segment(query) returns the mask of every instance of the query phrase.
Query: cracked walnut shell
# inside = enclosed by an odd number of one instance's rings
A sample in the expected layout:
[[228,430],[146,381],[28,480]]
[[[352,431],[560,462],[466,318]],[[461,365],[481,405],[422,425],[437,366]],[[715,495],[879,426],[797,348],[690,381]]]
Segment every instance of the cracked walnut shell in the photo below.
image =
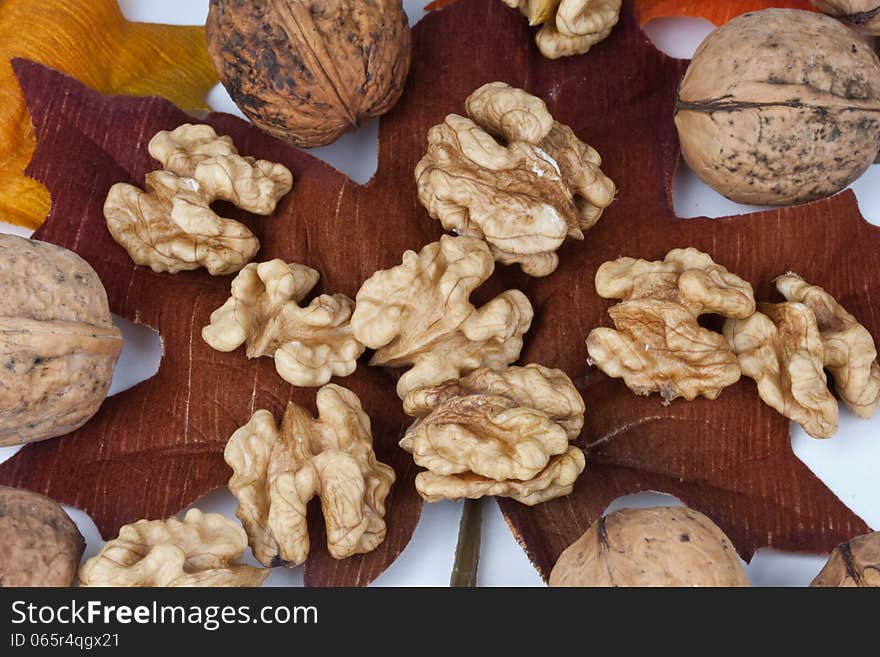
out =
[[416,489],[430,503],[442,499],[477,498],[485,495],[506,496],[530,506],[568,494],[586,465],[581,449],[570,444],[580,433],[584,419],[584,401],[563,371],[532,364],[524,367],[509,367],[498,371],[482,368],[461,379],[411,391],[404,399],[404,412],[419,419],[409,429],[399,445],[412,455],[416,464],[428,469],[416,476]]
[[840,22],[816,12],[779,9],[770,9],[740,15],[710,34],[697,50],[679,88],[675,119],[683,156],[696,175],[720,193],[736,202],[763,205],[792,205],[830,196],[856,180],[874,160],[880,147],[880,61],[870,46]]
[[811,587],[880,587],[880,532],[875,532],[854,538],[836,547],[825,566],[812,582]]
[[122,334],[113,324],[105,290],[96,272],[75,253],[48,243],[0,233],[0,389],[0,447],[39,441],[67,434],[79,428],[95,415],[106,397],[123,344]]
[[518,290],[507,290],[480,308],[475,308],[469,300],[471,293],[493,273],[494,263],[487,244],[476,238],[443,236],[440,241],[426,245],[419,253],[405,251],[401,265],[375,273],[363,284],[356,296],[356,307],[351,322],[355,337],[366,347],[377,350],[369,364],[393,367],[412,366],[398,380],[397,391],[402,400],[412,389],[438,384],[461,376],[480,367],[502,368],[519,358],[524,336],[531,324],[533,310],[528,298]]
[[248,228],[237,221],[220,217],[210,207],[215,200],[227,201],[246,211],[261,215],[272,215],[278,202],[292,187],[292,175],[284,165],[239,155],[230,137],[217,135],[212,126],[184,124],[172,131],[158,132],[149,143],[149,153],[163,165],[165,171],[154,171],[146,175],[145,192],[130,184],[118,183],[111,187],[104,205],[104,213],[109,231],[136,264],[150,266],[154,271],[175,273],[204,266],[211,275],[224,275],[237,272],[254,257],[259,248],[259,241]]
[[504,264],[518,263],[531,276],[547,276],[558,266],[557,250],[567,238],[580,239],[599,220],[603,211],[614,199],[615,185],[601,171],[601,158],[595,150],[579,140],[571,129],[553,120],[543,100],[501,82],[494,82],[479,88],[465,101],[469,119],[453,113],[429,131],[427,153],[417,165],[415,172],[420,200],[433,218],[440,220],[444,228],[459,234],[484,239],[489,245],[496,260]]
[[624,508],[597,520],[580,538],[562,553],[551,572],[548,584],[552,587],[742,587],[749,584],[733,545],[721,529],[706,516],[687,507]]
[[709,313],[736,318],[747,318],[755,311],[755,301],[751,285],[712,260],[710,256],[693,248],[671,250],[663,261],[653,262],[625,257],[605,263],[598,269],[595,280],[597,292],[604,298],[624,299],[608,311],[617,329],[601,327],[592,330],[587,339],[590,361],[611,377],[622,378],[633,392],[643,395],[659,392],[665,403],[682,396],[689,401],[701,396],[715,400],[723,389],[739,380],[740,368],[735,355],[722,336],[699,325],[698,316]]
[[536,36],[536,42],[541,53],[546,57],[551,59],[587,53],[591,47],[607,38],[619,19],[621,0],[503,0],[508,6],[519,9],[529,20],[530,26],[542,25]]
[[89,587],[258,587],[268,575],[269,571],[238,563],[247,547],[247,536],[241,527],[219,514],[204,513],[194,508],[188,511],[182,521],[173,517],[166,520],[142,520],[122,527],[117,538],[106,543],[97,556],[85,561],[79,572],[79,585]]
[[880,35],[880,1],[876,0],[812,0],[812,4],[816,6],[819,10],[847,24],[861,32],[870,35]]
[[332,557],[340,559],[374,550],[386,538],[385,501],[395,477],[393,469],[377,460],[373,450],[370,421],[355,394],[339,386],[326,385],[317,392],[318,419],[313,418],[307,410],[292,403],[287,407],[279,430],[272,415],[266,410],[257,411],[246,425],[237,430],[229,440],[223,456],[234,472],[228,486],[239,502],[237,513],[247,532],[254,555],[260,563],[269,566],[279,560],[292,567],[306,561],[310,548],[307,514],[308,503],[316,495],[320,497],[327,535],[327,547]]
[[247,264],[232,282],[232,295],[224,305],[211,314],[211,323],[202,330],[203,339],[215,349],[226,352],[233,351],[246,343],[247,357],[273,356],[279,376],[293,385],[306,387],[324,385],[334,376],[349,376],[357,367],[357,359],[364,351],[364,346],[353,337],[350,322],[355,303],[343,294],[320,295],[304,308],[299,305],[317,283],[320,274],[309,267],[276,259],[268,262]]
[[776,279],[776,287],[789,301],[778,304],[760,304],[760,312],[746,319],[726,322],[724,332],[731,347],[738,356],[742,372],[756,381],[760,397],[778,412],[801,425],[808,434],[817,438],[829,438],[838,431],[838,404],[828,387],[825,369],[832,373],[840,399],[858,416],[869,419],[880,404],[880,368],[872,336],[822,288],[808,284],[796,274],[790,273]]

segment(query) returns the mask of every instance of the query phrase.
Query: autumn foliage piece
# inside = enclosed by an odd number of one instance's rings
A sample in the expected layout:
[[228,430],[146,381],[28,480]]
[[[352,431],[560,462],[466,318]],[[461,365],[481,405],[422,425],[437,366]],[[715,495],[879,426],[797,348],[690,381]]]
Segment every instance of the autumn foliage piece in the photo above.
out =
[[783,8],[811,10],[816,9],[809,0],[635,0],[636,13],[640,23],[644,24],[653,19],[686,16],[701,18],[708,20],[716,25],[721,25],[735,17],[745,13],[770,8]]
[[24,176],[24,171],[34,151],[35,135],[21,91],[15,79],[10,59],[20,57],[35,60],[73,76],[87,85],[104,93],[165,96],[185,109],[202,109],[206,107],[204,96],[217,80],[207,54],[203,28],[129,23],[121,13],[116,0],[91,0],[87,2],[70,2],[66,0],[4,0],[0,5],[0,220],[34,228],[42,222],[49,209],[49,193],[40,183]]
[[[591,247],[563,244],[554,276],[534,280],[513,267],[498,266],[470,303],[480,309],[506,289],[523,289],[537,311],[519,358],[565,371],[591,409],[577,444],[585,450],[587,466],[571,495],[531,507],[500,498],[499,505],[533,562],[546,577],[562,551],[582,534],[617,496],[643,490],[664,490],[714,520],[746,559],[760,546],[821,552],[868,530],[792,453],[788,421],[761,402],[750,380],[726,388],[721,400],[662,403],[655,397],[636,397],[623,384],[588,366],[583,337],[595,326],[610,326],[609,302],[597,296],[592,283],[598,266],[628,252],[653,261],[683,244],[702,250],[752,284],[758,299],[776,299],[772,280],[788,269],[823,287],[874,335],[880,335],[880,268],[880,230],[863,221],[851,192],[806,206],[714,220],[675,218],[669,192],[679,155],[671,116],[684,63],[663,56],[643,38],[629,1],[612,36],[592,49],[588,68],[574,58],[546,61],[530,42],[526,21],[498,0],[461,0],[425,18],[414,30],[413,69],[407,93],[381,123],[378,171],[368,186],[357,186],[336,170],[226,114],[206,117],[219,134],[230,134],[242,152],[288,166],[298,182],[270,223],[233,210],[260,238],[262,258],[307,263],[321,271],[321,288],[353,297],[368,274],[400,265],[403,253],[439,240],[443,229],[421,209],[412,177],[429,129],[460,108],[470,93],[489,81],[501,80],[546,100],[551,114],[602,153],[604,170],[623,190],[590,234]],[[199,271],[168,275],[137,267],[108,234],[101,211],[104,194],[115,181],[138,181],[156,166],[142,149],[131,148],[131,133],[151,135],[186,122],[186,115],[164,101],[102,96],[38,64],[15,63],[41,140],[29,173],[59,192],[53,214],[37,236],[78,251],[105,281],[112,311],[160,331],[165,354],[157,376],[107,400],[91,422],[66,438],[28,446],[0,467],[0,482],[39,490],[89,513],[105,537],[139,518],[165,518],[229,480],[222,453],[229,436],[260,408],[280,418],[289,400],[314,411],[314,391],[292,387],[277,376],[272,360],[214,351],[198,337],[213,311],[229,299],[229,283]],[[343,383],[358,395],[371,420],[376,459],[393,466],[398,479],[386,502],[387,537],[373,552],[338,561],[329,555],[318,508],[310,514],[311,547],[304,571],[307,585],[363,584],[376,578],[405,547],[418,520],[421,501],[414,487],[415,464],[397,444],[410,423],[395,395],[396,371],[362,366]],[[126,484],[134,471],[151,480],[151,495]]]

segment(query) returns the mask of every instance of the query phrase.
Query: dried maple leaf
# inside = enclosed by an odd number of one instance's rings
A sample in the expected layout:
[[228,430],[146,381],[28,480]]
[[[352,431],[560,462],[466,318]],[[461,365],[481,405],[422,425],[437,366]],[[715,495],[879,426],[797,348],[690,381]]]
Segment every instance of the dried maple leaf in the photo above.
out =
[[685,16],[704,18],[718,26],[741,14],[773,7],[817,11],[809,0],[635,0],[636,13],[641,24],[645,24],[650,20],[657,18]]
[[[497,0],[462,0],[425,18],[414,30],[413,68],[406,95],[381,124],[378,174],[369,184],[360,187],[326,165],[225,114],[206,119],[220,132],[232,135],[243,153],[287,164],[297,181],[273,218],[243,218],[262,240],[262,259],[281,257],[319,268],[322,288],[352,295],[371,272],[399,263],[402,252],[439,238],[439,227],[419,205],[412,171],[424,151],[426,131],[450,112],[461,112],[465,98],[486,81],[503,80],[546,98],[555,116],[603,153],[604,167],[620,188],[619,197],[584,242],[563,245],[559,271],[544,279],[531,279],[516,268],[502,267],[479,292],[484,299],[512,286],[526,291],[537,313],[521,360],[565,369],[588,401],[587,422],[581,438],[589,463],[571,496],[531,508],[501,499],[502,510],[532,560],[545,577],[561,551],[581,534],[612,500],[623,494],[650,489],[672,493],[716,520],[747,558],[759,546],[822,552],[868,529],[792,454],[788,422],[759,401],[753,382],[744,379],[713,401],[661,403],[657,397],[640,398],[586,363],[585,335],[596,325],[608,325],[607,302],[596,295],[592,281],[599,264],[624,254],[656,260],[676,246],[695,246],[755,284],[759,298],[773,300],[772,278],[790,268],[823,285],[876,335],[880,335],[880,306],[870,303],[880,292],[880,230],[863,221],[851,192],[805,206],[723,219],[677,219],[671,207],[671,185],[679,154],[671,115],[684,63],[659,54],[642,35],[630,1],[614,34],[587,56],[552,62],[539,55],[526,24]],[[271,360],[246,361],[240,354],[213,352],[198,336],[211,311],[228,297],[228,283],[195,271],[171,277],[135,267],[107,233],[100,209],[108,187],[119,180],[138,183],[153,166],[143,146],[146,137],[187,118],[161,99],[105,98],[58,74],[33,64],[16,65],[40,138],[29,173],[48,184],[56,201],[51,215],[36,236],[74,249],[94,266],[106,284],[113,311],[162,332],[166,354],[157,376],[108,400],[90,423],[68,437],[29,446],[0,467],[0,483],[27,487],[89,512],[105,536],[135,518],[168,516],[229,478],[221,453],[227,437],[259,407],[279,414],[289,398],[310,405],[315,391],[290,388],[275,374]],[[411,459],[395,446],[406,424],[394,392],[394,373],[362,367],[340,382],[358,392],[372,417],[377,455],[399,473],[388,510],[388,538],[376,553],[335,563],[325,552],[319,518],[311,525],[313,552],[306,567],[307,584],[367,583],[391,562],[407,542],[419,515]]]
[[34,150],[34,131],[9,60],[18,56],[38,61],[69,74],[100,92],[138,95],[155,94],[168,98],[186,109],[205,109],[204,95],[218,81],[207,54],[203,28],[130,23],[123,17],[116,0],[91,0],[87,2],[70,2],[66,0],[3,0],[0,4],[0,217],[5,221],[33,228],[41,223],[49,210],[50,198],[46,188],[23,174]]

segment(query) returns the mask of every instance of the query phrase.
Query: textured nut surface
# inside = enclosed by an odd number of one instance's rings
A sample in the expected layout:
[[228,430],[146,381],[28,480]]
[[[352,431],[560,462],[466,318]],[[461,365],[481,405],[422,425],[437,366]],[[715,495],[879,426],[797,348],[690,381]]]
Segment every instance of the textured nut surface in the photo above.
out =
[[639,509],[622,509],[597,520],[584,535],[563,552],[552,571],[549,580],[550,586],[601,587],[631,586],[642,587],[731,587],[748,586],[748,581],[732,544],[720,529],[705,515],[685,507],[658,507]]
[[356,296],[356,307],[351,322],[355,337],[364,345],[376,350],[370,364],[394,367],[413,366],[398,380],[397,391],[402,399],[411,390],[455,379],[480,367],[501,368],[516,360],[522,347],[523,336],[529,329],[533,315],[532,305],[520,290],[505,291],[480,308],[475,308],[469,299],[472,292],[489,277],[494,269],[492,255],[484,242],[476,238],[443,236],[439,241],[427,245],[418,253],[408,251],[404,253],[401,265],[375,273],[363,284]]
[[183,520],[172,518],[165,520],[143,520],[121,527],[118,537],[106,543],[97,556],[90,559],[79,569],[79,586],[97,587],[250,587],[259,586],[268,575],[269,571],[238,563],[247,547],[247,536],[241,527],[219,514],[204,513],[194,508],[188,511]]
[[339,386],[326,385],[317,392],[318,419],[313,418],[307,410],[292,403],[288,405],[280,430],[268,410],[257,411],[248,423],[233,434],[226,447],[225,459],[234,472],[228,486],[239,501],[237,513],[247,532],[254,555],[265,566],[271,565],[278,559],[292,567],[306,561],[310,547],[306,506],[315,495],[320,496],[327,535],[327,547],[333,558],[340,559],[374,550],[385,538],[385,500],[395,479],[393,469],[378,461],[373,450],[370,421],[355,394]]
[[122,345],[122,334],[113,325],[105,290],[95,271],[75,253],[48,243],[2,234],[0,238],[0,386],[0,447],[42,440],[66,434],[80,427],[96,413],[106,396]]
[[320,295],[304,308],[299,305],[320,279],[317,271],[305,266],[276,259],[268,262],[248,264],[232,282],[232,297],[211,315],[211,323],[202,330],[203,339],[216,350],[233,351],[246,343],[247,357],[273,356],[280,376],[295,386],[321,386],[335,376],[347,376],[356,370],[357,360],[365,348],[354,338],[350,324],[355,302],[343,294]]
[[73,585],[85,543],[76,526],[59,505],[47,497],[28,491],[0,486],[0,544],[0,587],[65,587]]
[[554,59],[588,52],[592,46],[604,40],[618,22],[621,5],[621,0],[503,0],[508,6],[519,9],[529,20],[530,26],[542,25],[536,36],[536,42],[541,53],[547,58]]
[[759,311],[746,319],[725,321],[724,334],[730,346],[737,355],[742,372],[756,381],[760,398],[781,414],[801,425],[807,433],[816,438],[827,438],[836,433],[838,426],[838,404],[828,389],[824,366],[824,349],[814,314],[805,304],[793,302],[776,304],[760,304]]
[[742,203],[787,205],[821,198],[839,191],[861,175],[874,160],[880,148],[880,62],[873,50],[848,28],[830,17],[807,11],[772,9],[740,15],[711,34],[697,51],[680,86],[675,120],[685,160],[701,179],[727,197]]
[[834,379],[837,394],[850,410],[858,416],[866,419],[872,417],[880,404],[880,366],[874,341],[870,333],[829,294],[821,287],[809,284],[796,274],[790,273],[775,280],[777,288],[787,300],[805,304],[815,315],[824,351],[824,364]]
[[418,418],[401,441],[401,447],[412,454],[417,465],[428,469],[416,477],[416,487],[425,500],[473,498],[489,495],[507,496],[527,504],[534,504],[570,493],[574,482],[586,464],[580,449],[568,443],[579,435],[584,419],[584,401],[563,371],[532,364],[524,367],[509,367],[502,370],[480,369],[461,379],[411,391],[404,399],[404,412]]
[[871,35],[880,35],[880,2],[876,0],[810,0],[817,8],[827,14],[845,22],[861,32]]
[[594,225],[615,196],[615,185],[601,171],[601,158],[595,150],[579,140],[570,128],[554,121],[543,100],[501,82],[493,82],[480,87],[466,101],[467,117],[452,114],[429,131],[427,152],[415,169],[420,200],[433,218],[439,219],[446,230],[486,240],[496,260],[504,264],[518,263],[527,274],[545,277],[559,265],[556,251],[567,238],[583,239],[583,233]]
[[206,27],[208,50],[222,82],[238,106],[261,129],[301,147],[323,146],[364,122],[387,112],[395,105],[403,90],[410,65],[410,28],[400,0],[264,0],[257,2],[242,0],[211,0]]
[[604,298],[616,298],[625,300],[608,310],[616,329],[601,327],[592,330],[586,341],[591,362],[611,377],[623,379],[633,393],[645,395],[658,392],[665,402],[681,397],[691,401],[699,395],[715,400],[723,389],[739,380],[740,370],[736,357],[722,335],[699,326],[698,317],[706,313],[715,313],[727,317],[747,317],[754,312],[755,302],[751,285],[712,260],[710,256],[692,248],[671,250],[663,261],[653,262],[625,257],[605,263],[598,269],[595,280],[597,292]]
[[254,257],[259,247],[258,239],[242,223],[218,216],[209,206],[215,201],[224,200],[255,214],[268,215],[274,212],[277,203],[292,187],[292,174],[281,164],[239,156],[229,136],[218,136],[211,126],[185,124],[172,131],[161,131],[149,142],[149,152],[165,169],[147,174],[145,181],[146,192],[130,184],[118,183],[111,187],[104,205],[104,213],[111,235],[125,249],[136,264],[150,266],[154,271],[172,273],[204,267],[213,275],[224,275],[237,272]]
[[828,561],[821,571],[811,583],[812,587],[880,587],[880,531],[860,536],[838,546],[832,553]]

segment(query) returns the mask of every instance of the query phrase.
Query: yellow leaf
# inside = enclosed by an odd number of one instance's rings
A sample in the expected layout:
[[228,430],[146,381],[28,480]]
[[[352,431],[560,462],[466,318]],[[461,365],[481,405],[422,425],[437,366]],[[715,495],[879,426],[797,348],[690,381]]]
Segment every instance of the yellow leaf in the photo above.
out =
[[208,57],[203,28],[159,25],[129,22],[122,15],[115,0],[94,0],[71,2],[67,0],[0,0],[0,220],[33,228],[40,225],[48,212],[50,203],[49,194],[42,185],[24,176],[24,171],[32,156],[35,142],[33,127],[9,60],[18,57],[34,60],[69,74],[104,94],[160,95],[187,109],[204,109],[206,92],[216,83],[216,75]]

